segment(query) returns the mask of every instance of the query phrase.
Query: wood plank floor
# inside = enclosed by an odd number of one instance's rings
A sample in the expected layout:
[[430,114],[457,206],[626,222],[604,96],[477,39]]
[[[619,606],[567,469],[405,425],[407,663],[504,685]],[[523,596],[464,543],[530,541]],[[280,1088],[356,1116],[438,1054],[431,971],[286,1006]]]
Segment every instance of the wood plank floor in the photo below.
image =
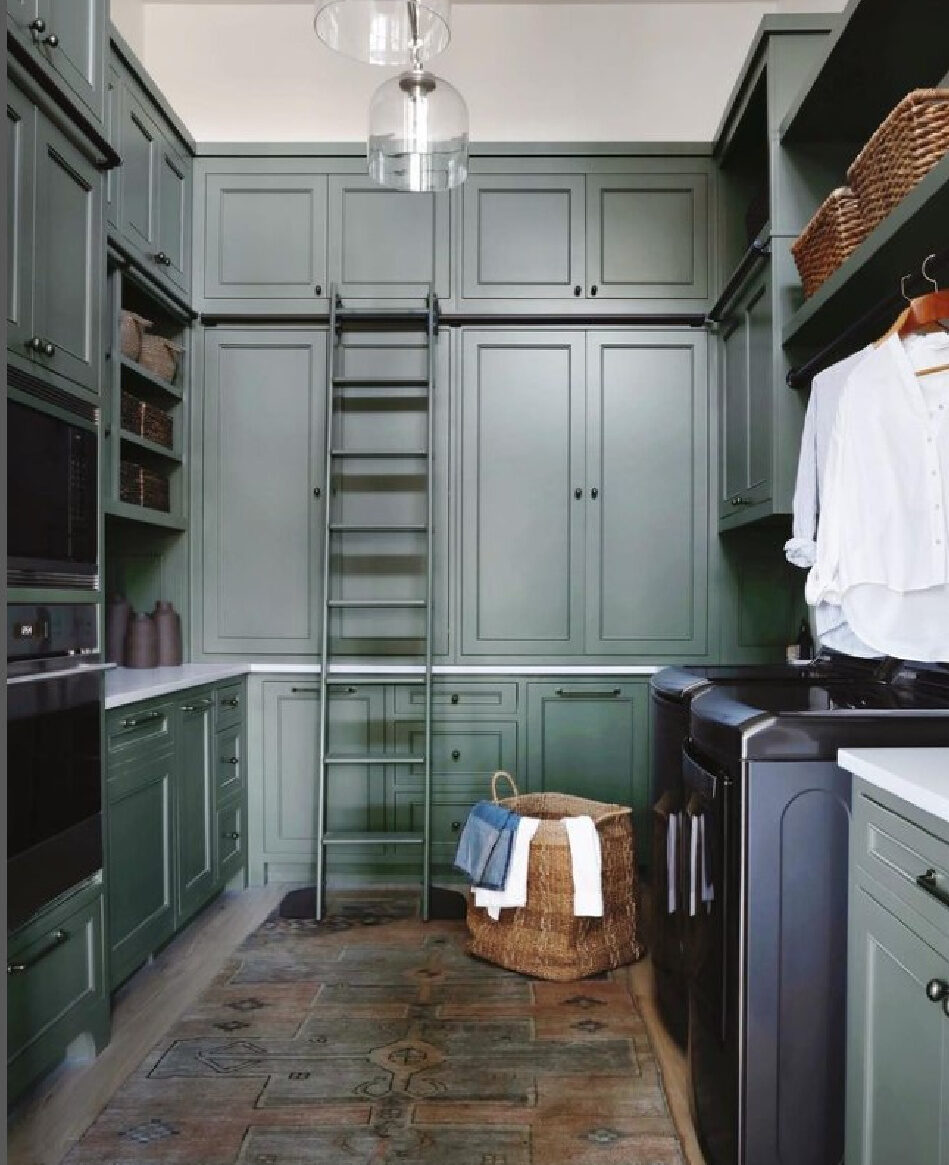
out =
[[[112,1040],[101,1056],[89,1064],[64,1066],[12,1115],[8,1132],[8,1160],[11,1165],[57,1165],[132,1071],[205,988],[235,948],[274,909],[286,888],[280,884],[223,895],[154,960],[127,983],[114,999]],[[687,1156],[687,1165],[705,1165],[689,1116],[684,1056],[664,1032],[655,1007],[651,966],[648,957],[627,970],[629,990],[637,999],[657,1056],[670,1108]]]

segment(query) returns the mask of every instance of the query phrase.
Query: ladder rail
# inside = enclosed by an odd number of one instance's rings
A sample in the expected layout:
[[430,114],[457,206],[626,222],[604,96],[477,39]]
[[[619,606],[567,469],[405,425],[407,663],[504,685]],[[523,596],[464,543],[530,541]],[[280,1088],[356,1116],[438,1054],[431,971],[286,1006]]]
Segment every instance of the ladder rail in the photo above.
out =
[[428,297],[427,341],[428,371],[428,404],[426,424],[427,472],[427,529],[425,666],[425,719],[423,816],[422,893],[421,913],[423,921],[428,921],[430,912],[432,782],[432,702],[433,601],[434,449],[434,407],[436,303],[434,289],[430,287]]

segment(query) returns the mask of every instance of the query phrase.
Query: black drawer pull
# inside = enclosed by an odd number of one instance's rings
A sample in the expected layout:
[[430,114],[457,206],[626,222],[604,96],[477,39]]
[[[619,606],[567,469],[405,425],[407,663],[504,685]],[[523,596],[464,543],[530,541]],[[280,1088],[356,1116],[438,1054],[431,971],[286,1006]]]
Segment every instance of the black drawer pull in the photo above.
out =
[[291,687],[291,694],[319,694],[320,688]]
[[453,705],[458,705],[460,696],[456,693],[453,693],[450,698],[450,703]]
[[944,980],[933,978],[926,985],[925,991],[927,999],[932,1002],[938,1002],[949,997],[949,984]]
[[461,756],[460,750],[454,748],[451,753],[451,757],[454,762],[460,760]]
[[49,943],[30,959],[19,962],[9,962],[7,966],[8,975],[22,974],[34,967],[57,949],[68,941],[69,935],[64,929],[58,929],[51,934]]
[[213,706],[210,700],[199,701],[192,704],[182,705],[181,710],[186,713],[199,712],[207,711]]
[[240,836],[239,832],[233,831],[222,833],[222,837],[227,840],[238,840]]
[[221,763],[230,765],[235,766],[239,765],[240,762],[238,757],[221,757]]
[[221,699],[220,703],[223,706],[234,708],[239,707],[239,698],[235,697]]
[[918,886],[946,907],[949,907],[949,893],[938,885],[937,880],[936,872],[934,868],[930,868],[924,874],[917,876],[916,881]]
[[461,820],[455,820],[450,823],[450,827],[453,832],[458,832],[461,828]]
[[160,711],[156,711],[136,717],[131,717],[127,718],[122,721],[122,728],[129,729],[139,727],[143,725],[164,719],[165,713]]
[[621,689],[615,688],[608,690],[576,689],[576,690],[557,688],[554,693],[559,697],[577,699],[590,699],[615,698],[621,696]]

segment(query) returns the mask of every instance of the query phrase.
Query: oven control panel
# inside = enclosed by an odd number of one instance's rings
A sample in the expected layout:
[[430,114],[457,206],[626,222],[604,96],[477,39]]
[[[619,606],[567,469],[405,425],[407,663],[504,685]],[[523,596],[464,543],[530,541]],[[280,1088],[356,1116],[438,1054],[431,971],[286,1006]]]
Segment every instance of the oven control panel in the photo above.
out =
[[78,656],[95,653],[98,649],[98,610],[95,603],[63,603],[59,604],[15,604],[7,606],[7,661]]

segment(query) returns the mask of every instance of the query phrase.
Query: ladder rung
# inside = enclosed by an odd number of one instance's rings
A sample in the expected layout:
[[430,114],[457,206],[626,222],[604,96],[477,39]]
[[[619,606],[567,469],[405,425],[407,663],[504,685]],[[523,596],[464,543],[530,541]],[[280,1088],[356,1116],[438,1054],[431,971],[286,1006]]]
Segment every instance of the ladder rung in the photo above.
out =
[[349,322],[370,321],[393,321],[427,319],[430,313],[429,308],[362,308],[338,306],[336,312],[336,319]]
[[421,845],[424,841],[424,835],[420,832],[384,832],[362,831],[332,831],[324,834],[323,844],[327,846],[332,845],[352,845],[373,844],[406,845]]
[[361,599],[346,600],[340,599],[332,599],[327,601],[327,606],[331,608],[377,609],[400,608],[422,609],[426,607],[426,601],[422,599],[407,600]]
[[327,677],[326,682],[327,686],[386,686],[390,685],[399,686],[424,686],[426,681],[424,677],[410,677],[399,675],[384,677],[378,675],[368,676],[361,673],[352,673],[345,676],[336,674]]
[[348,523],[330,523],[330,530],[335,533],[426,533],[428,528],[426,524],[370,524]]
[[422,449],[404,450],[388,450],[370,449],[364,450],[342,449],[332,449],[331,456],[335,458],[366,459],[387,459],[391,458],[402,459],[423,458],[428,456],[427,451]]
[[429,382],[427,378],[386,378],[348,377],[333,377],[334,386],[345,388],[391,388],[395,389],[406,388],[429,388]]
[[344,765],[417,765],[425,763],[425,757],[408,754],[378,754],[366,755],[344,754],[327,754],[325,758],[325,764]]

